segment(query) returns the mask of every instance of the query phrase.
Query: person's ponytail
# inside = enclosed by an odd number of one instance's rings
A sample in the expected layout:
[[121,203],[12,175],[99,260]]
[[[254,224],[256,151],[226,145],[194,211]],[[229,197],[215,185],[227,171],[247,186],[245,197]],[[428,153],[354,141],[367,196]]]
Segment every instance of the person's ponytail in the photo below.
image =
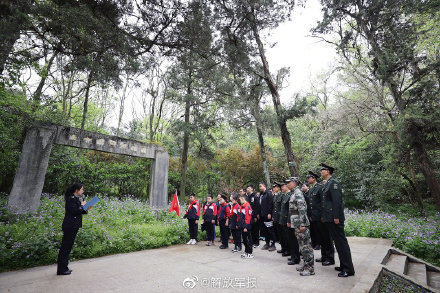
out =
[[74,184],[67,188],[65,195],[65,199],[69,198],[70,196],[74,195],[74,194],[76,190],[80,190],[83,186],[82,184],[78,183],[74,183]]

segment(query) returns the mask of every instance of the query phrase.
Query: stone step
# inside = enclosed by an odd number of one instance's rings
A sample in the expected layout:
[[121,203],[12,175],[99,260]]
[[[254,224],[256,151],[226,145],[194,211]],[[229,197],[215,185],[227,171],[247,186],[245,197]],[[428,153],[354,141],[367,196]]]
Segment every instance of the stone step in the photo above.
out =
[[408,262],[408,266],[407,275],[421,283],[423,285],[428,285],[427,282],[427,276],[426,265],[422,263],[412,262]]
[[407,255],[391,254],[386,264],[389,270],[402,274],[404,274],[406,273],[407,261]]
[[427,282],[429,286],[434,288],[440,290],[440,272],[428,271],[427,274]]

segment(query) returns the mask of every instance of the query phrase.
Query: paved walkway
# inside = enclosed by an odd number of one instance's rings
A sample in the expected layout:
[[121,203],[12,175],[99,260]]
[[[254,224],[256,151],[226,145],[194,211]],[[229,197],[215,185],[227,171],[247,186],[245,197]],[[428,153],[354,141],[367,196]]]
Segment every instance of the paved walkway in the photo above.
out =
[[[239,291],[254,292],[301,292],[326,293],[335,292],[339,293],[350,292],[355,285],[371,271],[371,267],[378,266],[391,244],[389,240],[351,237],[349,241],[351,247],[356,276],[343,279],[338,278],[334,266],[326,267],[316,264],[316,276],[300,277],[294,266],[288,266],[286,258],[275,252],[262,251],[258,248],[254,250],[255,259],[241,259],[240,254],[234,254],[229,250],[218,250],[218,241],[214,247],[206,247],[204,242],[192,246],[180,245],[125,254],[121,254],[72,262],[68,265],[74,272],[69,276],[56,276],[56,264],[0,274],[0,292],[42,292],[46,293],[57,292],[65,293],[72,292],[163,292],[234,292],[241,286]],[[185,278],[194,278],[198,278],[193,289],[184,288],[182,284]],[[321,254],[315,250],[315,258]]]

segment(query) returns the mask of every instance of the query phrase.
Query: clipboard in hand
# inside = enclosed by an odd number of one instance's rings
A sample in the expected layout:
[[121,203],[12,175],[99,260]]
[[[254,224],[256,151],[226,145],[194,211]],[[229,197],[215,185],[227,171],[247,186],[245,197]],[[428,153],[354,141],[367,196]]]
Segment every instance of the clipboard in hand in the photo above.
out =
[[89,207],[93,206],[98,202],[100,201],[98,197],[96,196],[94,197],[90,200],[83,206],[83,210],[88,210]]

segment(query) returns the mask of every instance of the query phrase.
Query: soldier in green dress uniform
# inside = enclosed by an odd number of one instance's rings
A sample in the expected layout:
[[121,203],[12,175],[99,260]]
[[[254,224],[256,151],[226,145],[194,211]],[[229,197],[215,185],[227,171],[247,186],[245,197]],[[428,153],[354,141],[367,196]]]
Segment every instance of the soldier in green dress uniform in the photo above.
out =
[[334,265],[334,250],[333,243],[330,237],[329,231],[327,229],[325,225],[321,220],[322,216],[322,207],[323,189],[323,185],[317,182],[319,176],[315,173],[309,169],[307,176],[306,176],[308,184],[310,185],[309,193],[309,201],[310,205],[311,215],[309,219],[311,222],[311,227],[314,227],[317,233],[316,234],[321,247],[321,258],[317,258],[315,262],[322,262],[323,267],[324,266]]
[[327,181],[323,189],[322,212],[323,220],[335,244],[338,254],[340,262],[340,266],[334,269],[341,272],[337,275],[340,277],[354,276],[355,272],[352,260],[350,248],[344,231],[344,223],[345,219],[344,212],[344,203],[341,184],[336,179],[332,177],[335,168],[321,162],[321,176]]
[[285,244],[282,235],[282,227],[280,223],[280,217],[281,205],[283,194],[282,192],[281,194],[281,183],[275,181],[273,187],[273,204],[274,208],[273,213],[273,219],[276,236],[281,246],[281,249],[276,252],[280,253],[284,253],[286,250]]

